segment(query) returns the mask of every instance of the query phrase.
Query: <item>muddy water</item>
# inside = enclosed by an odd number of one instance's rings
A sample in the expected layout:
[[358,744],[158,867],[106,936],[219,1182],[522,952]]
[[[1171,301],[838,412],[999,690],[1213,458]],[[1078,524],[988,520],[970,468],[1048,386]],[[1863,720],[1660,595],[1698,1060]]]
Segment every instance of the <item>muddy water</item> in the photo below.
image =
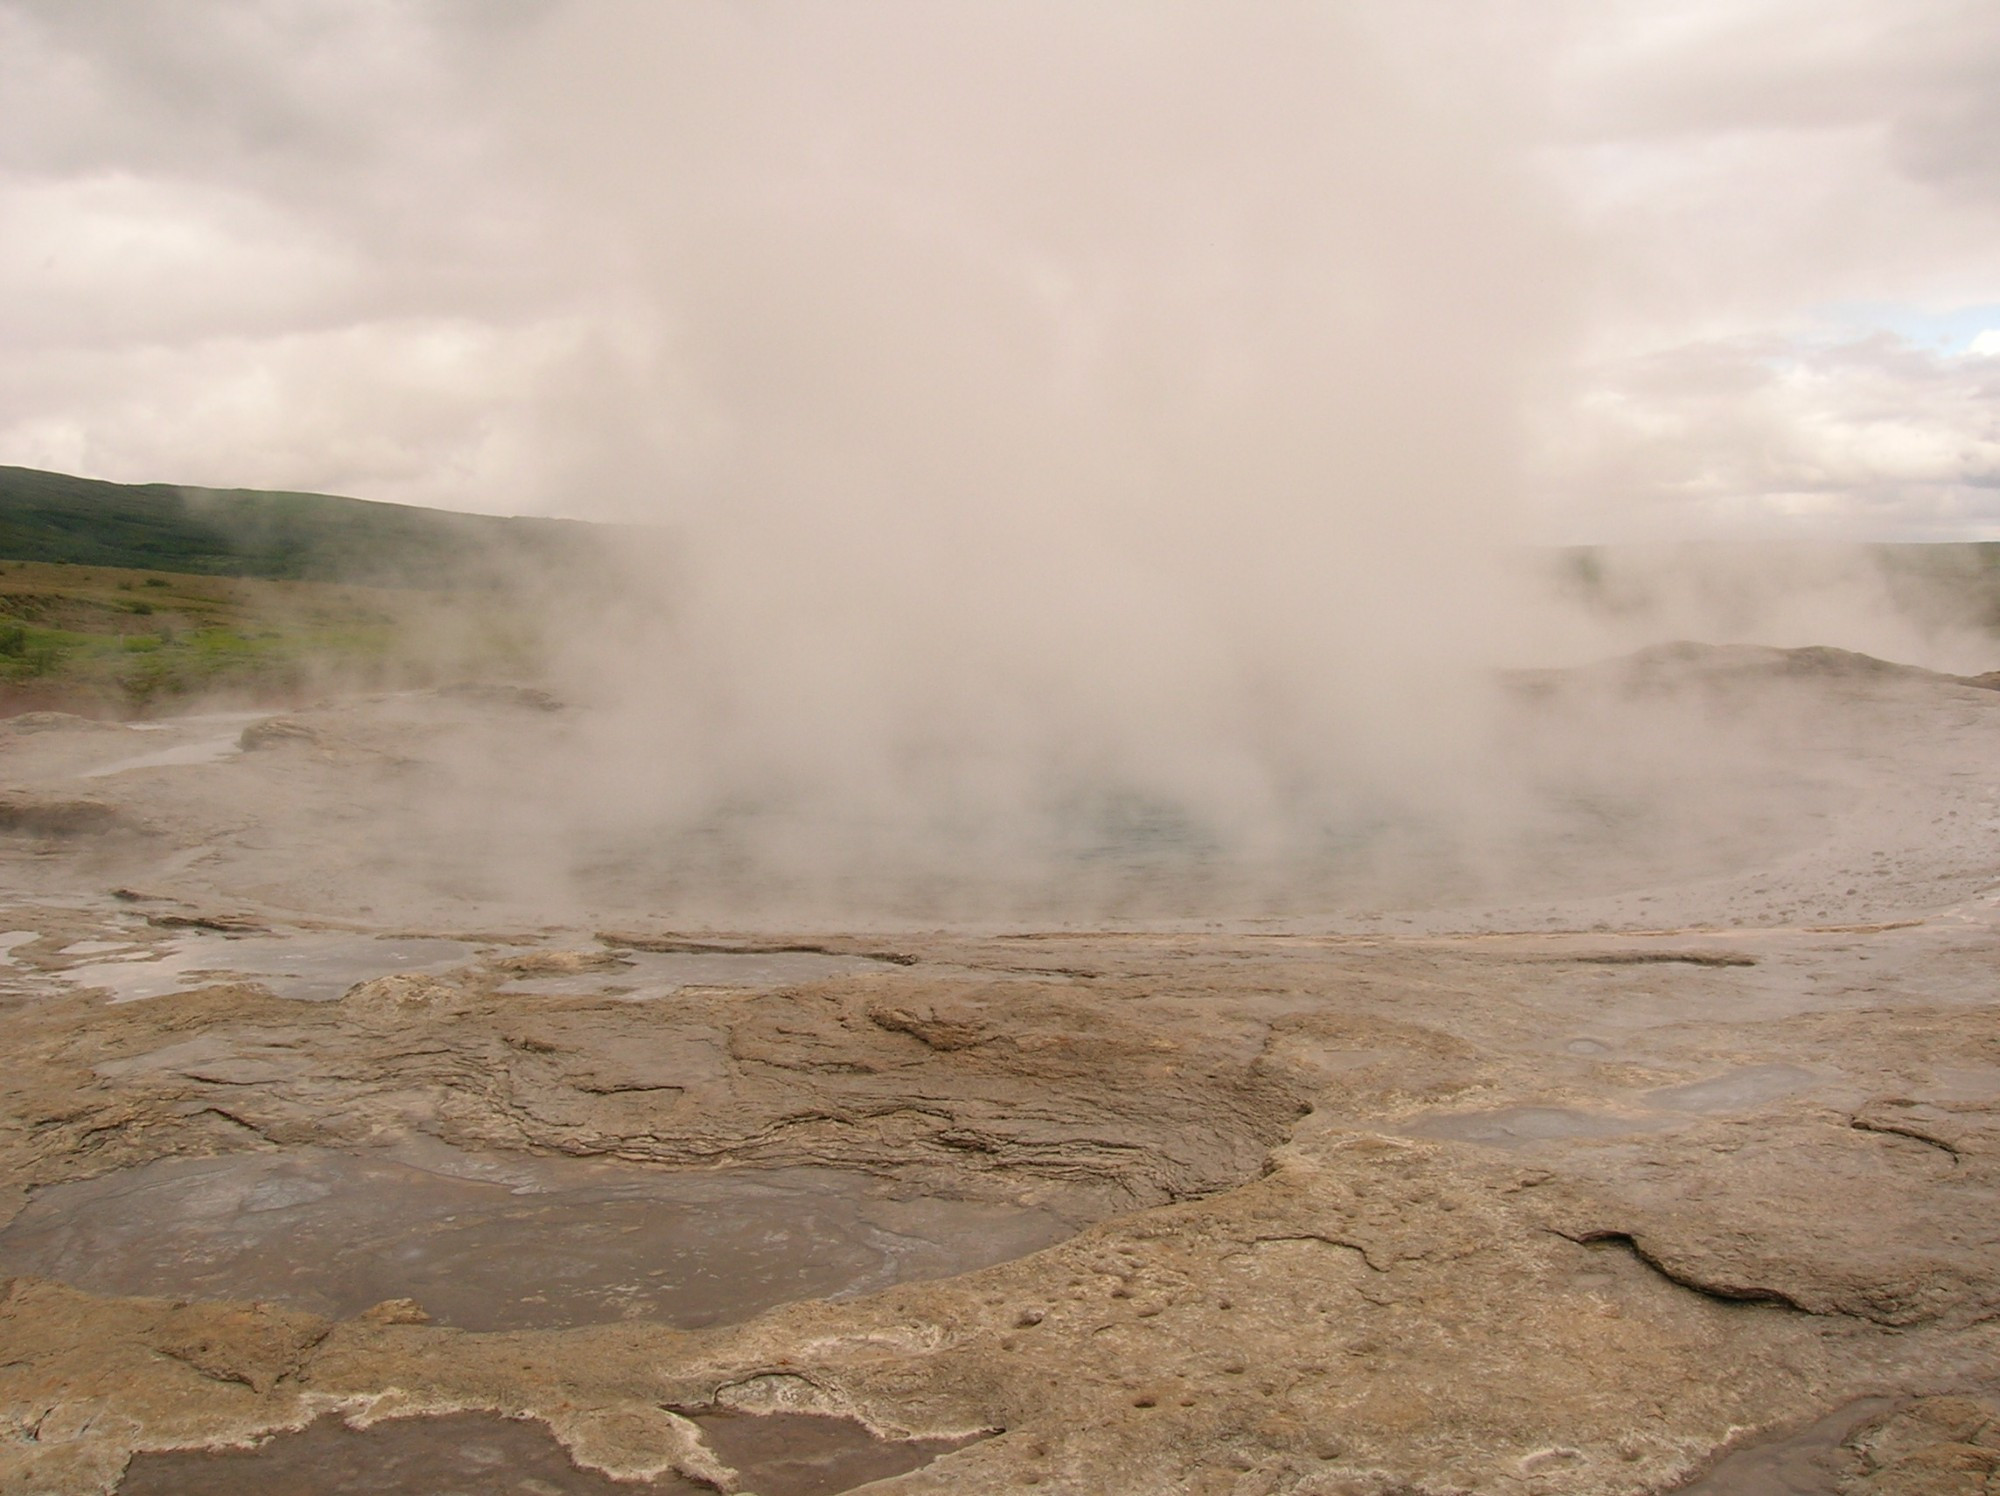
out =
[[[293,932],[262,935],[187,934],[161,943],[83,941],[64,948],[64,956],[99,957],[61,971],[61,979],[79,987],[104,989],[118,1002],[157,997],[208,982],[236,978],[253,980],[281,998],[314,1001],[336,1000],[358,982],[393,973],[438,973],[472,962],[479,952],[471,943],[451,939],[378,937],[350,933]],[[867,957],[813,952],[622,952],[614,963],[577,972],[534,972],[505,977],[497,990],[511,996],[607,996],[639,1001],[667,997],[687,989],[767,990],[881,969],[879,962]]]
[[156,733],[177,739],[170,745],[80,771],[77,778],[103,778],[134,770],[196,766],[223,762],[239,754],[241,729],[264,714],[252,712],[233,712],[178,717],[169,722],[130,724],[129,731]]
[[389,1298],[413,1298],[441,1323],[477,1330],[536,1328],[645,1318],[689,1329],[741,1320],[786,1301],[870,1292],[897,1282],[948,1276],[1032,1252],[1070,1235],[1075,1226],[1049,1212],[1023,1206],[910,1196],[864,1174],[827,1169],[672,1171],[570,1160],[446,1152],[433,1146],[419,1163],[311,1148],[203,1159],[170,1159],[41,1191],[0,1235],[0,1273],[30,1273],[107,1294],[269,1300],[341,1317]]
[[[136,1456],[118,1488],[118,1496],[268,1496],[281,1491],[286,1496],[483,1496],[712,1496],[712,1488],[669,1475],[642,1482],[616,1482],[573,1465],[545,1425],[482,1413],[389,1420],[358,1431],[331,1417],[248,1450],[170,1452]],[[942,1454],[964,1446],[968,1439],[883,1440],[853,1419],[794,1413],[751,1415],[717,1413],[693,1415],[709,1448],[736,1471],[741,1486],[765,1496],[827,1496],[923,1467]]]
[[[78,987],[106,989],[119,1002],[146,999],[229,977],[257,981],[279,997],[312,1001],[335,1000],[358,982],[387,974],[442,971],[468,961],[475,948],[458,940],[380,938],[356,934],[293,933],[256,936],[190,935],[108,959],[70,967],[60,975]],[[70,955],[104,954],[98,943],[83,943],[65,948]]]
[[694,1416],[709,1447],[761,1496],[825,1496],[923,1467],[942,1454],[964,1446],[970,1439],[885,1440],[876,1436],[857,1420],[799,1413],[736,1414],[716,1413]]
[[1554,1107],[1519,1107],[1477,1112],[1436,1114],[1418,1119],[1404,1129],[1410,1136],[1472,1142],[1499,1147],[1513,1147],[1583,1138],[1610,1137],[1645,1129],[1647,1123],[1640,1119]]
[[445,1417],[391,1420],[357,1431],[335,1418],[322,1419],[297,1433],[280,1435],[252,1450],[190,1451],[137,1455],[117,1489],[119,1496],[406,1496],[658,1496],[714,1496],[710,1488],[671,1476],[648,1482],[619,1482],[575,1466],[544,1424],[503,1419],[489,1414],[462,1414]]
[[1527,1106],[1458,1113],[1444,1112],[1421,1115],[1403,1126],[1405,1134],[1423,1138],[1471,1142],[1495,1147],[1522,1148],[1574,1140],[1625,1136],[1673,1126],[1689,1114],[1722,1114],[1754,1109],[1791,1096],[1814,1084],[1815,1073],[1791,1064],[1774,1064],[1740,1068],[1693,1083],[1644,1091],[1631,1098],[1636,1110],[1615,1112],[1548,1106]]
[[1757,1107],[1792,1095],[1811,1085],[1815,1078],[1812,1072],[1792,1064],[1773,1064],[1743,1067],[1712,1078],[1688,1084],[1652,1090],[1645,1097],[1650,1104],[1674,1110],[1699,1113],[1721,1113]]
[[1730,1452],[1697,1481],[1677,1489],[1675,1496],[1836,1496],[1835,1461],[1840,1444],[1865,1423],[1895,1406],[1893,1398],[1867,1398],[1850,1403],[1805,1428],[1754,1441]]
[[679,951],[675,952],[621,952],[616,965],[573,974],[529,973],[511,978],[498,989],[512,996],[608,996],[637,1001],[666,997],[684,989],[719,988],[767,990],[881,970],[881,962],[869,957],[817,952],[775,952]]

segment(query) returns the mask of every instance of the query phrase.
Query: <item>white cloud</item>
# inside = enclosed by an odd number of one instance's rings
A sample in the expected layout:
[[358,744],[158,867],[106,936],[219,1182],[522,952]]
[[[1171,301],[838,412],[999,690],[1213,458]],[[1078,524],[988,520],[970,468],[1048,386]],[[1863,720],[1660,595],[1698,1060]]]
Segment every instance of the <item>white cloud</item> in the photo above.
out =
[[[588,507],[612,482],[742,491],[916,452],[909,426],[964,443],[1008,459],[1068,441],[1063,462],[1122,481],[1237,420],[1279,368],[1306,369],[1313,336],[1373,348],[1378,381],[1295,382],[1363,430],[1378,389],[1441,379],[1454,360],[1495,386],[1547,387],[1540,359],[1569,338],[1582,348],[1567,395],[1551,399],[1545,464],[1571,518],[1637,504],[1648,525],[1745,520],[1985,531],[1998,521],[1983,394],[1940,360],[1795,342],[1827,302],[1966,307],[2000,302],[2000,8],[1948,0],[1627,0],[1540,9],[1506,4],[1089,6],[662,7],[597,0],[191,0],[173,7],[0,0],[0,327],[13,367],[0,384],[0,460],[421,496],[439,503]],[[1155,440],[1091,416],[1109,378],[1169,411]],[[1343,48],[1379,47],[1369,71],[1344,70]],[[1119,365],[1151,337],[1150,374]],[[1559,193],[1589,252],[1555,223]],[[1964,353],[2000,352],[1987,330]]]
[[1554,523],[1573,538],[1725,531],[1895,539],[2000,538],[2000,370],[1883,334],[1860,342],[1820,345],[1772,338],[1701,342],[1597,367],[1592,388],[1563,413],[1549,447]]
[[[1560,52],[1551,161],[1600,247],[1595,297],[1571,399],[1552,408],[1545,454],[1561,530],[1582,538],[1630,529],[1661,533],[1749,528],[1799,535],[1842,533],[1932,538],[2000,534],[1992,381],[1898,335],[1907,323],[2000,299],[1992,247],[2000,233],[2000,128],[1992,80],[2000,74],[2000,10],[1942,0],[1625,0],[1580,11]],[[1880,332],[1853,325],[1829,338],[1823,309],[1834,304],[1881,308]]]
[[1973,337],[1964,350],[1967,354],[1978,356],[2000,356],[2000,328],[1984,330]]
[[552,482],[568,478],[570,434],[550,418],[549,390],[602,388],[603,351],[586,319],[559,319],[510,325],[463,319],[413,317],[284,334],[75,349],[37,361],[31,373],[0,371],[0,449],[12,463],[88,473],[116,480],[334,491],[404,502],[525,512],[540,508]]
[[71,177],[0,180],[0,335],[16,355],[37,347],[139,343],[264,329],[285,332],[360,272],[344,247],[263,199],[214,184],[106,173]]
[[455,506],[549,507],[564,483],[549,413],[565,406],[593,340],[591,298],[548,253],[537,203],[524,201],[465,85],[467,40],[450,6],[367,0],[199,0],[167,10],[17,0],[0,6],[0,331],[11,357],[0,377],[0,459],[115,478],[331,489]]

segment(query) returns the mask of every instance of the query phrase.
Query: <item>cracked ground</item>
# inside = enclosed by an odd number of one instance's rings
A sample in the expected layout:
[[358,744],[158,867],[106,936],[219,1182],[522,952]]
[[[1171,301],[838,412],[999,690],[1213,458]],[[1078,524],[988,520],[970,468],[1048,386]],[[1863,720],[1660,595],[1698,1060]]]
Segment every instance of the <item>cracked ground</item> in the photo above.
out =
[[[415,731],[402,703],[332,705],[232,757],[71,781],[73,766],[126,751],[113,730],[48,719],[9,729],[0,1137],[0,1491],[192,1491],[302,1440],[328,1468],[356,1430],[499,1429],[545,1441],[508,1457],[520,1490],[1204,1493],[1251,1496],[1474,1492],[1548,1496],[1760,1488],[1729,1472],[1811,1434],[1814,1487],[1856,1495],[2000,1490],[2000,817],[1993,764],[2000,695],[1937,679],[1817,683],[1846,732],[1778,836],[1650,870],[1583,846],[1603,876],[1517,880],[1503,902],[1275,923],[1156,921],[1102,929],[678,929],[640,898],[540,911],[359,838],[298,864],[325,807],[407,792],[453,719]],[[709,1276],[698,1294],[658,1266],[668,1248]],[[821,1451],[771,1454],[783,1430]]]

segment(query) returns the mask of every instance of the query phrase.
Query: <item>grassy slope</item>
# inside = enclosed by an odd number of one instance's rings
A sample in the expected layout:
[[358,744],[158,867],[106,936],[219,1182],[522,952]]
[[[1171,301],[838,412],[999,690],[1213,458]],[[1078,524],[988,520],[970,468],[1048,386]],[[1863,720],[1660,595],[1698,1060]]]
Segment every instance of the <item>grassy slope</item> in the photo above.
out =
[[121,485],[24,468],[0,466],[0,558],[192,574],[406,586],[468,585],[503,580],[516,568],[564,562],[588,552],[594,527],[571,521],[462,514],[317,494],[186,488],[160,484]]
[[539,636],[534,617],[508,593],[495,589],[439,591],[180,574],[41,562],[0,562],[0,713],[49,707],[120,717],[180,709],[197,702],[286,703],[331,686],[385,688],[420,685],[468,674],[515,679],[534,672]]
[[[0,713],[50,705],[120,715],[172,709],[202,699],[282,701],[330,684],[396,687],[471,673],[519,678],[533,670],[538,638],[537,598],[556,577],[601,579],[602,542],[616,532],[575,522],[462,514],[313,494],[116,484],[0,465]],[[1918,620],[1980,629],[2000,639],[2000,544],[1871,546],[1895,604]],[[1646,608],[1645,589],[1607,589],[1600,548],[1581,547],[1560,552],[1554,562],[1561,587],[1586,608],[1614,613]]]
[[322,495],[114,484],[18,467],[0,467],[0,714],[48,706],[121,717],[215,701],[285,702],[330,686],[399,687],[470,674],[518,678],[533,671],[537,639],[536,598],[550,579],[588,563],[605,531],[581,523],[452,513]]

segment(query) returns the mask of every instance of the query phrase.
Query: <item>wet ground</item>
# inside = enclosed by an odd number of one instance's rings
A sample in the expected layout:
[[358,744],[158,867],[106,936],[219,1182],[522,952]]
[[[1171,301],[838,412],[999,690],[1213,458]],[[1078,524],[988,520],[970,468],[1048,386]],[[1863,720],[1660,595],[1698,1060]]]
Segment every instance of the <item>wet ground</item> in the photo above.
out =
[[[1315,919],[996,930],[699,924],[653,862],[598,897],[540,854],[551,782],[479,756],[506,724],[443,699],[327,706],[237,752],[212,726],[4,732],[0,1002],[0,1493],[689,1489],[826,1492],[894,1474],[903,1496],[995,1496],[1030,1488],[1093,1496],[1375,1496],[1434,1489],[1502,1496],[1632,1496],[1701,1481],[1702,1496],[1991,1496],[2000,1412],[1934,1394],[2000,1377],[2000,966],[2000,695],[1935,681],[1827,681],[1812,705],[1685,780],[1690,795],[1638,819],[1598,816],[1585,795],[1544,868],[1504,863],[1510,904],[1343,905]],[[1692,722],[1729,733],[1725,700],[1652,700],[1639,749]],[[571,729],[564,713],[535,712],[522,766]],[[1625,762],[1578,751],[1578,775],[1617,776]],[[1560,690],[1533,713],[1567,733]]]
[[1724,1455],[1706,1475],[1681,1489],[1680,1496],[1838,1496],[1840,1445],[1860,1427],[1897,1406],[1894,1398],[1864,1398],[1848,1403],[1803,1428],[1787,1430],[1750,1441]]
[[[688,989],[763,990],[878,970],[881,958],[824,951],[705,950],[653,951],[602,948],[553,953],[456,939],[275,928],[262,931],[177,930],[168,912],[152,924],[130,919],[122,930],[62,945],[53,952],[52,974],[71,987],[102,990],[115,1002],[142,1000],[221,981],[248,980],[283,998],[306,1001],[334,1000],[358,983],[386,975],[441,973],[485,959],[493,965],[501,991],[528,997],[605,996],[635,1001],[658,1000]],[[33,931],[0,932],[0,963],[12,947],[38,938]]]
[[664,998],[687,989],[766,990],[860,974],[879,969],[881,962],[871,957],[821,952],[711,951],[621,951],[612,967],[577,973],[528,972],[511,978],[501,990],[524,995],[561,996],[605,995],[638,1002]]
[[167,740],[165,744],[79,770],[77,777],[84,779],[101,779],[133,771],[220,763],[240,752],[240,735],[245,726],[265,715],[254,711],[195,715],[171,719],[166,722],[129,724],[127,732],[147,735],[134,740],[143,744],[148,736]]
[[936,1457],[974,1442],[976,1436],[941,1439],[889,1440],[874,1435],[856,1420],[796,1413],[737,1414],[723,1412],[694,1415],[705,1444],[762,1496],[825,1496],[924,1467]]
[[[137,1455],[117,1488],[120,1496],[437,1496],[712,1496],[715,1487],[667,1474],[634,1481],[614,1481],[575,1466],[544,1424],[477,1413],[387,1420],[356,1430],[337,1418],[322,1418],[299,1432],[276,1435],[251,1450],[176,1452]],[[694,1414],[699,1440],[757,1496],[828,1496],[920,1468],[969,1439],[883,1439],[853,1419],[783,1413],[748,1415],[723,1412]]]
[[117,1488],[118,1496],[400,1496],[708,1496],[712,1488],[670,1475],[641,1482],[618,1481],[576,1467],[544,1424],[477,1414],[385,1421],[358,1431],[336,1418],[322,1418],[296,1434],[279,1434],[252,1450],[151,1452],[136,1456]]
[[470,959],[474,948],[464,942],[416,938],[379,938],[366,935],[302,932],[264,935],[192,934],[142,945],[104,941],[72,943],[60,954],[102,957],[68,967],[60,975],[76,987],[104,989],[114,1002],[141,1000],[221,980],[248,979],[285,998],[318,1002],[337,998],[356,983],[384,974],[445,971]]
[[308,1147],[214,1158],[171,1158],[42,1191],[0,1235],[0,1274],[32,1272],[99,1293],[187,1298],[261,1299],[339,1318],[386,1300],[412,1299],[437,1323],[482,1331],[647,1320],[690,1329],[742,1320],[787,1301],[857,1294],[976,1269],[1053,1244],[1075,1228],[1046,1210],[917,1195],[866,1175],[829,1169],[674,1171],[590,1161],[469,1153],[430,1146],[422,1168],[384,1155],[353,1155]]
[[[1498,1147],[1518,1148],[1583,1139],[1610,1138],[1669,1129],[1701,1116],[1741,1110],[1782,1099],[1813,1085],[1813,1073],[1794,1065],[1778,1064],[1744,1067],[1688,1084],[1637,1091],[1617,1111],[1538,1106],[1418,1115],[1402,1128],[1411,1137],[1472,1142]],[[1605,1045],[1579,1051],[1572,1043],[1570,1053],[1604,1053]]]

